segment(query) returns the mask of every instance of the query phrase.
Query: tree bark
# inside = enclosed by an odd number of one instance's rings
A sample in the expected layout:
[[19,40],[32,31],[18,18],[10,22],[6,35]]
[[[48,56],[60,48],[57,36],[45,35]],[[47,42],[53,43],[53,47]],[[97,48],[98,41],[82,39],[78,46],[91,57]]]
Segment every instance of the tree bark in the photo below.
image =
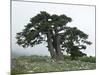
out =
[[64,60],[63,53],[61,52],[60,43],[60,37],[59,34],[56,38],[56,50],[57,60],[59,61],[60,60]]
[[56,51],[55,53],[52,43],[52,38],[51,37],[52,33],[51,35],[50,30],[48,30],[47,36],[48,48],[49,51],[51,55],[51,57],[55,62],[56,58]]
[[53,47],[55,48],[56,54],[56,59],[57,61],[64,60],[63,54],[62,54],[60,46],[60,36],[58,34],[57,30],[55,30],[55,35],[53,35]]

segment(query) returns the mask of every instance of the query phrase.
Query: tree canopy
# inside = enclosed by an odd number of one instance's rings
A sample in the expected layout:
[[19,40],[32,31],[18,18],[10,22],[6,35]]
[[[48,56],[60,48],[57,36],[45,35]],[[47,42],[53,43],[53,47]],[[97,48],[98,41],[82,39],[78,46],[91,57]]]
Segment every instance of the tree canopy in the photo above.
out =
[[[73,19],[63,14],[61,15],[57,15],[55,14],[51,15],[48,13],[44,11],[41,11],[40,13],[30,19],[30,22],[26,25],[25,26],[25,27],[22,31],[22,32],[17,33],[16,38],[17,40],[17,44],[25,48],[30,46],[33,47],[35,45],[40,44],[44,41],[47,42],[48,46],[47,46],[49,51],[51,55],[51,58],[55,60],[63,60],[63,55],[62,51],[65,50],[67,51],[65,52],[69,52],[73,57],[73,55],[76,56],[80,56],[77,53],[82,54],[82,52],[80,52],[80,49],[86,49],[86,45],[82,45],[85,44],[89,44],[90,46],[91,42],[86,40],[87,38],[88,40],[88,35],[81,31],[75,27],[72,28],[67,26],[67,23],[71,22],[72,20]],[[76,49],[76,53],[74,52],[72,51],[75,51]],[[81,44],[82,43],[84,44]]]
[[88,35],[85,33],[81,31],[75,27],[66,27],[66,31],[62,34],[62,40],[63,38],[62,43],[62,49],[63,47],[65,51],[66,49],[66,52],[70,53],[73,59],[74,58],[79,56],[83,56],[87,54],[81,52],[80,50],[85,49],[86,49],[86,45],[90,45],[93,43],[87,40],[88,39]]

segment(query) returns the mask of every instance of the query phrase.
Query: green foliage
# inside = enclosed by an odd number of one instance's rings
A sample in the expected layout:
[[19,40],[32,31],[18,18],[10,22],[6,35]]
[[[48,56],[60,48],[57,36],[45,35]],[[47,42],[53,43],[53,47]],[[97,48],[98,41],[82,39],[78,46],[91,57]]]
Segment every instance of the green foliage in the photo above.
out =
[[35,46],[34,45],[42,43],[43,41],[47,41],[45,36],[44,38],[42,35],[46,35],[48,32],[49,29],[51,32],[55,30],[55,29],[60,30],[57,28],[61,27],[66,26],[67,23],[72,21],[72,19],[71,18],[64,15],[59,15],[61,16],[55,15],[51,15],[48,13],[44,11],[41,11],[40,13],[30,19],[30,23],[28,23],[25,27],[22,32],[17,33],[16,37],[17,41],[17,44],[23,47],[33,46],[31,47]]
[[89,56],[91,57],[82,57],[78,58],[81,59],[79,60],[85,62],[96,63],[96,57]]
[[[79,60],[83,62],[96,63],[96,57],[90,56],[82,56],[84,57],[79,57],[75,60]],[[68,59],[72,61],[71,59],[73,59],[69,56],[71,55],[64,55],[64,58],[65,60]]]
[[65,60],[67,60],[65,59],[71,60],[71,59],[70,55],[63,55]]
[[86,45],[91,45],[92,43],[91,42],[86,39],[88,39],[88,35],[75,27],[66,27],[66,29],[65,33],[62,34],[62,39],[63,39],[61,43],[62,43],[62,49],[63,47],[65,51],[66,49],[66,53],[67,51],[70,55],[71,54],[72,59],[77,59],[79,57],[85,56],[87,55],[79,50],[86,49]]

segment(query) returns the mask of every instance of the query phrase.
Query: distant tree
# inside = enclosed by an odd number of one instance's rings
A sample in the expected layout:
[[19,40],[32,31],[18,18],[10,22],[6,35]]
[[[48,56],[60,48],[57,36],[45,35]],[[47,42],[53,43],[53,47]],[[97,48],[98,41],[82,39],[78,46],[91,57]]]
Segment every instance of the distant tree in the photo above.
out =
[[53,15],[51,15],[44,11],[41,12],[35,16],[31,18],[29,23],[24,27],[26,28],[22,30],[22,32],[17,33],[16,37],[17,41],[17,44],[25,48],[30,46],[33,47],[35,45],[40,44],[44,41],[47,42],[48,46],[47,46],[49,51],[51,55],[51,58],[56,61],[63,60],[64,58],[62,53],[61,44],[61,37],[60,33],[61,31],[65,31],[66,29],[66,25],[67,23],[72,21],[72,19],[71,18],[66,16],[67,15],[59,15],[59,16],[55,14]]
[[70,28],[72,27],[66,27],[66,31],[60,35],[62,35],[62,38],[60,39],[63,39],[61,43],[62,43],[62,47],[65,51],[66,49],[66,53],[67,52],[71,55],[72,59],[76,59],[78,57],[85,56],[87,55],[80,50],[85,49],[86,49],[86,45],[90,45],[93,44],[89,41],[87,41],[88,37],[89,36],[75,27]]

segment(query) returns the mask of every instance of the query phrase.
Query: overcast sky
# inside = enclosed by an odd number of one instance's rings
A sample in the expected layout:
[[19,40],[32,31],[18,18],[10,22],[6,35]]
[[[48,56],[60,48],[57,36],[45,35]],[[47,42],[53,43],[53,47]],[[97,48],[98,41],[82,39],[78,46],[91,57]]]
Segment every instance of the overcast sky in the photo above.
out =
[[76,27],[81,30],[85,32],[85,33],[89,35],[89,39],[92,43],[92,45],[86,47],[88,48],[84,51],[86,54],[94,56],[95,54],[95,7],[93,6],[85,6],[75,5],[59,4],[42,3],[27,2],[23,2],[13,1],[12,4],[12,52],[13,54],[26,55],[34,54],[43,55],[49,55],[48,49],[44,46],[46,46],[46,43],[43,43],[43,44],[32,47],[26,48],[25,49],[20,46],[19,47],[16,43],[16,38],[15,40],[16,33],[22,31],[23,28],[24,30],[24,27],[29,21],[31,17],[33,17],[39,13],[41,12],[39,11],[45,11],[51,14],[55,14],[59,15],[64,14],[67,16],[72,18],[72,22],[67,24],[69,25],[68,26],[72,27]]

